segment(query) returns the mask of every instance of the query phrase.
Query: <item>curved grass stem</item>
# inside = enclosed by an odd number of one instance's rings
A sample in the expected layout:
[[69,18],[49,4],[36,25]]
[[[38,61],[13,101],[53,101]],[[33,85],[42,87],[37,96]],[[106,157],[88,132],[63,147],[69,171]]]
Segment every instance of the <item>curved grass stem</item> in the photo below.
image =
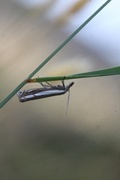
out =
[[53,81],[64,80],[75,79],[95,77],[108,76],[116,75],[120,75],[120,66],[116,66],[118,67],[114,67],[100,70],[88,72],[76,74],[65,76],[61,76],[49,77],[45,77],[32,79],[28,79],[27,82],[28,83],[44,82],[49,81]]

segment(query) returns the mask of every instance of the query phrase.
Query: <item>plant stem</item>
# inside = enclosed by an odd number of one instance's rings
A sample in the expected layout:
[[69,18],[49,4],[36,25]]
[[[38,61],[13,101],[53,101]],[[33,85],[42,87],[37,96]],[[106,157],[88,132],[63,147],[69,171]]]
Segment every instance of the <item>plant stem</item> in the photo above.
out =
[[120,73],[120,66],[116,66],[118,67],[109,68],[95,71],[88,72],[76,74],[65,76],[61,76],[49,77],[45,77],[32,79],[28,79],[27,82],[28,83],[44,82],[48,81],[52,81],[65,80],[73,79],[82,78],[98,77],[104,76],[119,75]]

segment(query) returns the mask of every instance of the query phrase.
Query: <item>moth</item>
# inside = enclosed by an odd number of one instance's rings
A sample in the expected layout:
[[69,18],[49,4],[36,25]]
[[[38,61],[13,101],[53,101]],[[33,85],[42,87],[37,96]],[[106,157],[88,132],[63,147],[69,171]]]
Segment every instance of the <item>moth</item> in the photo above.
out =
[[18,96],[20,102],[24,102],[34,100],[45,98],[49,97],[56,96],[64,94],[69,91],[72,86],[73,86],[74,82],[72,82],[65,86],[64,81],[62,81],[62,85],[60,85],[54,86],[48,83],[46,84],[48,85],[45,85],[42,83],[41,82],[42,88],[37,88],[25,90],[17,92],[17,96]]

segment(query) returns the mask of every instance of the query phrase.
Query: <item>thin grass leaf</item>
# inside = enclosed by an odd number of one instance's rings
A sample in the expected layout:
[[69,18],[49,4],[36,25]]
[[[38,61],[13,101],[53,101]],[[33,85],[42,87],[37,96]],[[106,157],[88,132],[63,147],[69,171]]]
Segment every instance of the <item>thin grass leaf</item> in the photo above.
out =
[[45,77],[32,79],[28,79],[27,82],[30,83],[42,82],[51,81],[66,80],[72,79],[83,78],[97,77],[106,76],[120,75],[120,66],[116,66],[118,67],[109,68],[95,71],[88,72],[76,74],[65,76],[61,76],[49,77]]

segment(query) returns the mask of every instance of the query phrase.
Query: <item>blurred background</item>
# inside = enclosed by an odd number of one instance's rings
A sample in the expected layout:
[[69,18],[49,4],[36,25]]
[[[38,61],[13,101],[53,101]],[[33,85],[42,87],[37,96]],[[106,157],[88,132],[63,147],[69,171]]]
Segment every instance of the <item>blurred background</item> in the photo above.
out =
[[[16,95],[1,109],[0,122],[0,180],[27,179],[31,180],[44,179],[63,179],[76,180],[83,179],[87,180],[100,179],[119,180],[120,174],[120,84],[120,76],[111,77],[91,78],[74,80],[75,84],[70,91],[70,99],[67,116],[66,111],[68,94],[24,103],[20,103]],[[100,1],[92,0],[43,0],[0,0],[0,76],[1,80],[0,97],[0,102],[19,84],[46,58],[75,30],[93,13],[106,1],[102,0]],[[73,39],[47,64],[33,77],[37,77],[72,74],[82,72],[95,70],[120,65],[120,53],[119,49],[120,45],[120,39],[119,35],[120,29],[120,13],[119,8],[120,2],[115,0],[109,3],[81,32]],[[40,87],[38,83],[25,85],[22,89],[26,89]],[[67,84],[72,81],[66,81],[65,84]],[[60,85],[61,82],[54,82]]]

